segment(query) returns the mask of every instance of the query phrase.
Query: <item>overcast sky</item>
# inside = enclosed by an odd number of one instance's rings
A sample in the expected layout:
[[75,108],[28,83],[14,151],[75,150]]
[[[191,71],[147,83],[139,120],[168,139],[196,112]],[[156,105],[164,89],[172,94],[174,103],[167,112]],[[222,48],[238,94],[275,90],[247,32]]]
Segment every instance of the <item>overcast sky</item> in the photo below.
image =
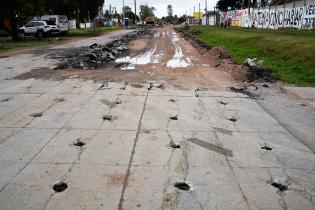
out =
[[[193,9],[195,5],[196,13],[199,9],[199,1],[201,6],[200,6],[202,11],[204,10],[205,6],[205,0],[200,0],[202,1],[196,0],[136,0],[137,2],[137,15],[139,10],[139,6],[142,4],[147,4],[156,8],[155,15],[160,18],[160,17],[168,15],[167,14],[167,5],[171,4],[173,6],[174,16],[176,13],[179,17],[180,16],[187,13],[189,16],[189,12],[193,13]],[[112,5],[112,7],[116,7],[117,11],[117,12],[121,12],[122,4],[123,4],[123,0],[105,0],[104,9],[109,9],[109,5]],[[208,10],[213,10],[214,5],[216,4],[217,0],[207,0],[208,8]],[[125,0],[125,5],[130,6],[134,12],[134,0]]]

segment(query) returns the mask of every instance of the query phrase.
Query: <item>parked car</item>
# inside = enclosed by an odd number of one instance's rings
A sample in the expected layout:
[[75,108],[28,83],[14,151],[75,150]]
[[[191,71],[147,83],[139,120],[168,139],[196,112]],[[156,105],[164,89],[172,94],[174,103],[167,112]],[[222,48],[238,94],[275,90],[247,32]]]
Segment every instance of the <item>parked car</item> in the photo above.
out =
[[48,36],[53,34],[60,33],[60,31],[57,26],[58,25],[50,25],[48,24],[44,21],[31,21],[24,26],[20,28],[19,29],[19,33],[24,35],[25,36],[35,35],[36,37],[41,38],[45,36]]
[[141,20],[136,24],[139,26],[145,26],[146,24],[146,22],[142,20]]
[[40,18],[40,20],[55,24],[59,29],[61,33],[67,33],[70,29],[70,24],[68,19],[67,16],[63,15],[45,15]]

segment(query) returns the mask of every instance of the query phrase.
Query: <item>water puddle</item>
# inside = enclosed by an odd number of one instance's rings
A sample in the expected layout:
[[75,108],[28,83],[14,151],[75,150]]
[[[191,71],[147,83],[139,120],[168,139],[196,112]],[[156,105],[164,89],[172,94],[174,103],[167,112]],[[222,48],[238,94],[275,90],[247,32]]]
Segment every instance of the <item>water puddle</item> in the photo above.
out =
[[119,64],[126,64],[125,66],[121,67],[121,69],[126,70],[131,70],[135,69],[135,65],[146,65],[152,63],[159,63],[159,61],[162,56],[162,54],[154,55],[155,51],[156,53],[157,45],[155,44],[154,48],[142,54],[140,54],[132,58],[129,56],[128,56],[121,58],[116,59],[116,61],[115,62]]
[[184,58],[183,52],[178,42],[180,40],[176,34],[177,33],[173,33],[172,36],[172,44],[174,45],[175,49],[175,53],[172,59],[167,62],[167,67],[174,68],[185,68],[192,65],[192,62],[190,58],[188,57]]

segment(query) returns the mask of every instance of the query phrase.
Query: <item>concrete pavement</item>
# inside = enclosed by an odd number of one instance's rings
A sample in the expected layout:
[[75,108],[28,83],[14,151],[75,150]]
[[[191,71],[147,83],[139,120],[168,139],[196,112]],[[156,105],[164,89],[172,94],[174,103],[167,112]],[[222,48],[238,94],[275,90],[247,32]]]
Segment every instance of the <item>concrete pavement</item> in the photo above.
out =
[[[48,50],[42,53],[31,52],[0,59],[0,209],[107,209],[132,209],[181,209],[307,209],[315,209],[315,169],[313,111],[308,104],[302,107],[297,101],[290,100],[279,89],[258,87],[262,99],[255,100],[244,94],[226,91],[216,91],[207,89],[213,87],[231,85],[217,80],[225,80],[219,70],[206,65],[203,74],[198,74],[203,63],[192,57],[193,65],[190,73],[181,68],[171,71],[164,69],[158,74],[165,74],[164,78],[170,82],[164,82],[159,79],[145,83],[103,82],[69,78],[58,81],[34,79],[21,80],[9,79],[36,68],[53,68],[58,60],[53,60],[47,57]],[[65,45],[59,49],[88,45],[92,42],[105,42],[114,38],[104,36]],[[183,75],[175,77],[188,89],[184,90],[173,87],[169,74],[179,71]],[[187,53],[194,48],[187,43],[181,44],[185,46],[181,59],[198,55],[195,51]],[[173,60],[173,49],[178,51],[178,44],[174,49],[161,46]],[[162,68],[166,63],[153,63]],[[193,82],[193,77],[201,77]],[[166,41],[161,43],[170,44]]]
[[[286,131],[276,120],[267,113],[253,100],[242,94],[237,93],[213,91],[199,91],[197,97],[194,91],[177,90],[169,86],[163,90],[156,83],[151,90],[147,90],[149,84],[126,86],[122,83],[110,83],[100,90],[101,83],[72,79],[61,81],[46,81],[30,79],[24,81],[8,80],[1,89],[0,148],[0,162],[1,166],[0,183],[0,209],[200,209],[314,209],[314,184],[315,158],[314,153]],[[56,193],[51,187],[59,181],[66,182],[67,190]],[[280,180],[288,189],[282,192],[270,184]],[[187,183],[191,188],[187,191],[178,189],[173,185],[179,182]],[[86,143],[82,147],[73,145],[78,140]],[[111,115],[113,120],[103,120],[104,115]],[[272,150],[261,149],[264,145],[272,146]],[[174,143],[179,144],[181,148],[171,148]],[[116,104],[117,99],[122,102]]]

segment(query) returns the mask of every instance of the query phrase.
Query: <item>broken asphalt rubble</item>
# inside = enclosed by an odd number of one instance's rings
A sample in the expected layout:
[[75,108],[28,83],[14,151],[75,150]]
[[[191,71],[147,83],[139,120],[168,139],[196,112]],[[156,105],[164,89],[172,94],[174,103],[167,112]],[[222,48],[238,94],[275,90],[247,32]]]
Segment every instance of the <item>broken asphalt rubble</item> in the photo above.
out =
[[95,69],[99,67],[103,66],[110,62],[114,60],[128,51],[128,49],[125,45],[132,40],[147,32],[143,29],[139,30],[133,31],[129,33],[117,38],[109,43],[103,44],[94,43],[87,47],[82,47],[71,51],[64,56],[65,61],[61,62],[56,69],[74,68],[79,69]]
[[274,74],[273,73],[271,69],[265,68],[263,67],[264,63],[264,60],[259,60],[256,62],[257,59],[256,58],[250,59],[252,58],[248,58],[244,60],[244,65],[249,67],[249,71],[247,72],[246,77],[249,82],[258,81],[262,81],[273,82],[277,80],[278,79],[276,75]]

